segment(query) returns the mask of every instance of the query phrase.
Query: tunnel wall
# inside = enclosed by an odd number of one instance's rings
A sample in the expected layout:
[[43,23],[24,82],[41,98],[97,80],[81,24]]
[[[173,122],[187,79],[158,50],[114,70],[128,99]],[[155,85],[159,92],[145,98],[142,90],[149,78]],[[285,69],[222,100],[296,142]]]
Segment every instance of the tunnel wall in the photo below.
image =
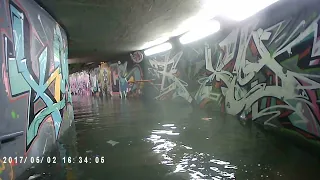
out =
[[99,95],[116,96],[120,96],[119,91],[121,87],[129,96],[133,96],[138,97],[142,94],[143,84],[142,79],[143,81],[143,69],[140,65],[140,62],[134,62],[132,59],[127,61],[123,62],[119,64],[118,62],[112,63],[107,63],[103,62],[97,67],[90,70],[87,70],[71,74],[70,77],[71,90],[72,94],[83,95],[94,95],[101,96]]
[[146,72],[147,79],[157,79],[153,82],[156,86],[148,95],[157,100],[178,100],[204,107],[208,106],[214,110],[218,109],[223,112],[270,127],[280,128],[284,132],[293,133],[308,139],[314,139],[319,140],[320,134],[320,74],[320,30],[319,26],[320,20],[319,9],[311,7],[289,15],[275,18],[274,14],[281,14],[281,11],[273,14],[269,14],[264,17],[255,17],[239,26],[228,30],[227,29],[201,41],[186,45],[181,48],[177,47],[170,51],[152,56],[144,60],[148,65]]
[[[36,163],[36,158],[49,151],[56,141],[71,125],[73,121],[73,112],[68,79],[68,51],[67,38],[64,31],[50,15],[33,1],[27,0],[0,0],[0,30],[1,34],[0,53],[1,74],[0,93],[0,100],[1,104],[0,113],[0,139],[15,132],[14,138],[7,141],[2,141],[0,149],[0,179],[14,179],[31,166],[31,162]],[[14,159],[10,162],[10,157]]]

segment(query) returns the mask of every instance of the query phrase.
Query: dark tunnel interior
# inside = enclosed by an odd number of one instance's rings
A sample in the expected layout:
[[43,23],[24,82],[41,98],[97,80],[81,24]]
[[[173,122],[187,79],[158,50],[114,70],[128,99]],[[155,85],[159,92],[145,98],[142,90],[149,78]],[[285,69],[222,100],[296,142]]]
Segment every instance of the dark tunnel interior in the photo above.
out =
[[0,61],[1,65],[0,102],[0,180],[98,180],[105,179],[170,180],[195,179],[284,180],[317,179],[320,168],[320,13],[319,0],[196,0],[0,0]]

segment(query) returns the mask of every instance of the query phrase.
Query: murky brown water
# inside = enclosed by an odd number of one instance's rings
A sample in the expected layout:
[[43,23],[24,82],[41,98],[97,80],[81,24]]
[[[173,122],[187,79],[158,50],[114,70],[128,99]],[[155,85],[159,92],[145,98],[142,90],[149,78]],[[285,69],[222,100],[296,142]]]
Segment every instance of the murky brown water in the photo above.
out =
[[[286,180],[301,179],[319,179],[318,174],[320,167],[319,159],[296,147],[289,141],[261,131],[254,125],[248,122],[245,124],[230,116],[222,116],[217,112],[212,112],[210,116],[203,111],[197,110],[186,104],[175,104],[171,102],[146,102],[142,100],[134,99],[123,100],[92,97],[74,97],[73,101],[75,113],[75,127],[68,132],[59,142],[56,149],[48,156],[57,156],[57,163],[39,165],[26,172],[21,179],[27,179],[31,175],[36,176],[40,179],[79,179],[83,180],[120,179],[135,179],[139,180],[164,179],[247,179],[282,179]],[[205,116],[213,119],[203,120]]]

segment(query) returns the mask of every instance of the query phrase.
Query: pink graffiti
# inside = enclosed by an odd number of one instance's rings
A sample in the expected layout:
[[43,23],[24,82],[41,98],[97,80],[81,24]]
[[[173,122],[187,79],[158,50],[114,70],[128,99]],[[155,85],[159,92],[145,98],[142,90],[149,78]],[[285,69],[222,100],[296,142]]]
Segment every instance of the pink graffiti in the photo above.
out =
[[[317,97],[314,91],[315,90],[310,89],[306,89],[306,91],[308,95],[313,106],[312,107],[314,113],[314,115],[317,117],[312,119],[314,120],[309,119],[309,123],[311,120],[312,124],[308,123],[308,129],[312,130],[312,132],[317,133],[315,134],[319,135],[318,129],[316,128],[317,126],[315,124],[318,119],[319,122],[320,118],[320,109],[317,103]],[[302,85],[304,86],[308,86],[311,85],[305,82],[301,81]],[[313,114],[311,111],[312,110],[308,110],[311,112],[305,112],[303,113],[308,113]]]
[[5,91],[6,91],[8,97],[10,95],[9,84],[9,82],[7,74],[5,71],[6,69],[5,64],[3,61],[2,68],[2,72],[3,82],[5,87]]
[[80,72],[82,73],[76,73],[71,75],[70,78],[70,87],[72,94],[85,95],[90,95],[91,93],[90,86],[90,82],[88,73],[84,72]]

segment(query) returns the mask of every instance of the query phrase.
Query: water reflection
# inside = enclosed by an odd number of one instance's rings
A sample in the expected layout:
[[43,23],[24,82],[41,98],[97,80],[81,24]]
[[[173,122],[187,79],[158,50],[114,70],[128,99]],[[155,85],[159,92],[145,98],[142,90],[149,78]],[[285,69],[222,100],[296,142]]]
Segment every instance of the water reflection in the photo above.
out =
[[[30,169],[28,176],[20,179],[25,180],[32,175],[33,177],[40,176],[39,179],[57,180],[72,179],[97,180],[104,179],[119,180],[126,179],[149,180],[166,179],[171,180],[180,179],[250,179],[283,179],[287,180],[300,179],[318,179],[318,173],[320,169],[320,164],[315,157],[292,146],[290,141],[280,139],[278,135],[273,138],[262,132],[249,122],[239,124],[238,120],[229,116],[219,117],[219,113],[209,115],[199,110],[184,106],[178,106],[174,104],[165,103],[161,105],[130,99],[125,100],[90,97],[74,98],[75,122],[76,130],[62,138],[51,156],[59,158],[56,164],[38,164],[40,167]],[[97,164],[74,163],[74,164],[63,163],[62,158],[67,156],[74,157],[105,157],[105,162]],[[202,120],[203,117],[211,117],[209,121]]]
[[[230,163],[216,158],[211,154],[200,152],[194,151],[192,147],[186,145],[181,142],[177,141],[173,141],[172,138],[179,135],[179,129],[173,124],[162,124],[157,130],[152,130],[151,135],[145,140],[153,143],[152,149],[154,153],[160,154],[160,159],[161,164],[168,166],[172,169],[172,173],[178,173],[176,174],[184,173],[188,173],[188,179],[235,179],[235,171],[237,170],[237,166]],[[182,128],[185,129],[185,127]]]

